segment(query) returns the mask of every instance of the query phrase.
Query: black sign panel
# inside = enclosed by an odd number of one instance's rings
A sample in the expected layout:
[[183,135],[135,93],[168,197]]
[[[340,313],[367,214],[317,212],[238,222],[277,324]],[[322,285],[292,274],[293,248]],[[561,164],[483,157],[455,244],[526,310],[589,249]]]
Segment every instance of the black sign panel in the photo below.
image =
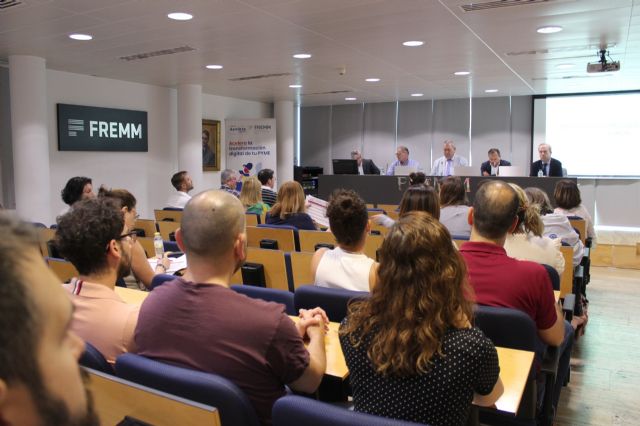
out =
[[58,128],[58,150],[66,151],[148,151],[147,118],[147,111],[140,111],[61,104],[57,104]]

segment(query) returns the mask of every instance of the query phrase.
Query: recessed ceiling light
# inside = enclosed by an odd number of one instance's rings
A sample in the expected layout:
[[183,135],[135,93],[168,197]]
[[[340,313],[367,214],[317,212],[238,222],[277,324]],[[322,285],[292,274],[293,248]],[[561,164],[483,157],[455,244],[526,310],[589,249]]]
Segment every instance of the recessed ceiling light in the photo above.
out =
[[209,69],[214,70],[218,70],[223,69],[223,67],[222,65],[214,64],[209,64],[211,65],[206,65],[206,68]]
[[302,85],[297,84],[296,84],[289,85],[289,88],[302,88]]
[[458,71],[453,73],[455,74],[453,75],[460,76],[465,76],[471,74],[471,72],[467,71]]
[[354,97],[345,97],[345,101],[354,101],[358,99]]
[[556,68],[559,69],[570,69],[574,67],[576,65],[569,63],[563,63],[565,64],[560,64],[556,65]]
[[537,29],[536,31],[541,34],[551,34],[559,32],[563,30],[564,29],[560,26],[545,26]]
[[402,43],[404,46],[411,47],[418,47],[423,45],[424,43],[423,41],[419,41],[413,40],[415,41],[406,41]]
[[421,97],[425,95],[422,93],[412,93],[411,96],[414,97]]
[[88,34],[84,34],[74,33],[75,34],[70,34],[69,37],[70,38],[74,40],[84,41],[88,41],[93,39],[93,36],[92,36]]
[[192,19],[193,15],[187,13],[179,12],[175,12],[173,13],[169,13],[167,16],[169,19],[181,21],[187,21]]
[[485,93],[494,93],[498,92],[498,89],[487,89],[486,88]]
[[368,78],[364,81],[369,82],[379,82],[380,80],[380,78]]
[[297,53],[299,54],[294,54],[293,57],[299,59],[307,59],[312,57],[312,55],[307,53]]

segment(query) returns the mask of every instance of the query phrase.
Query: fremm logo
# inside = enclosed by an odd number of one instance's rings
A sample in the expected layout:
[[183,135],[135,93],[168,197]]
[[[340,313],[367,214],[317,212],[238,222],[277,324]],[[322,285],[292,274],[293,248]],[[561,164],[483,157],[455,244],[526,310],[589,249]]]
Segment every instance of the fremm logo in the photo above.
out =
[[100,121],[89,121],[90,138],[97,134],[98,137],[105,138],[135,138],[142,139],[142,125],[133,123],[108,122]]

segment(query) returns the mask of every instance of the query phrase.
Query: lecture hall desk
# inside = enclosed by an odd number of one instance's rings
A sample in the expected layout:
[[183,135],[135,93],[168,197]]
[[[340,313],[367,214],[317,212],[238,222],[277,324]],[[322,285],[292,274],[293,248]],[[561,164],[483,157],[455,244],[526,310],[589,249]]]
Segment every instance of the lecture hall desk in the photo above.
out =
[[[514,414],[517,412],[533,361],[534,353],[530,352],[501,347],[497,347],[500,367],[500,374],[504,387],[504,393],[496,403],[496,408],[501,411]],[[330,322],[326,339],[327,365],[325,375],[344,380],[348,377],[348,369],[343,355],[338,336],[339,323]],[[127,303],[141,303],[149,293],[142,291],[119,287],[114,289]],[[294,316],[290,316],[294,322],[298,319]]]

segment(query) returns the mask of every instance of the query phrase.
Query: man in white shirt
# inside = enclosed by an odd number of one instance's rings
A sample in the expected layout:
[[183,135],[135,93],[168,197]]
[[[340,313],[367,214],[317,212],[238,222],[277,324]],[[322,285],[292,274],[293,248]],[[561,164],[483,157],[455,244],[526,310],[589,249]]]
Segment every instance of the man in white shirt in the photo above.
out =
[[165,207],[180,208],[184,208],[187,203],[191,198],[187,193],[194,188],[192,180],[187,171],[179,171],[172,176],[171,181],[172,184],[176,190],[169,198]]
[[277,199],[277,193],[274,189],[275,184],[274,171],[270,169],[262,169],[257,175],[258,180],[261,182],[261,191],[262,201],[270,207],[272,207],[276,203]]
[[456,148],[454,142],[451,140],[445,140],[443,151],[444,155],[434,161],[431,173],[432,176],[453,176],[454,168],[460,166],[468,166],[468,162],[466,158],[456,155]]

